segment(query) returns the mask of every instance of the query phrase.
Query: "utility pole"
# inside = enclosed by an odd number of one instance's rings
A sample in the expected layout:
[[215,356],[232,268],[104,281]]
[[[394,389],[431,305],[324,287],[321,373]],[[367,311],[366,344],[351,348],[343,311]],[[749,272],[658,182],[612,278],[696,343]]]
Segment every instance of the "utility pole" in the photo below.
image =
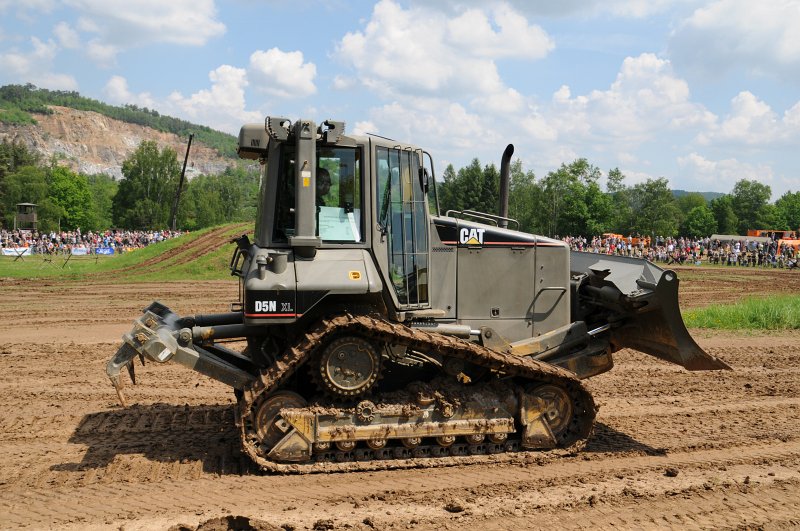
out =
[[178,186],[176,192],[171,214],[170,230],[175,231],[176,229],[178,207],[184,179],[188,158],[193,138],[193,134],[190,134],[183,165]]

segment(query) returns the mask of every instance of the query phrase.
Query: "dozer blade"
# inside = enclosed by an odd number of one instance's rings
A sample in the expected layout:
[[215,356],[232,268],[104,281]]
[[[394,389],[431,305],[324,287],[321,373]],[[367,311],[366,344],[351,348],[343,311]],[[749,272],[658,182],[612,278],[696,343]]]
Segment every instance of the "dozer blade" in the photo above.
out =
[[681,317],[678,300],[678,289],[679,281],[674,271],[663,269],[643,259],[572,252],[572,273],[587,273],[589,277],[587,292],[607,306],[618,311],[620,322],[611,322],[610,341],[614,349],[630,348],[682,366],[688,370],[709,370],[732,369],[727,363],[705,352],[691,337]]

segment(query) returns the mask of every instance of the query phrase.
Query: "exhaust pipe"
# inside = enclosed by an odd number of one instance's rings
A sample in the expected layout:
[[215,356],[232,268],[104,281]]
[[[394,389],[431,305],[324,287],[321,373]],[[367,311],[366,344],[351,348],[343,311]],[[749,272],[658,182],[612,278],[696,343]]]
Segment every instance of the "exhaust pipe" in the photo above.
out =
[[499,221],[499,226],[506,229],[508,225],[509,189],[510,189],[510,161],[514,151],[514,144],[509,144],[504,151],[502,156],[500,172],[499,209],[499,215],[501,219]]

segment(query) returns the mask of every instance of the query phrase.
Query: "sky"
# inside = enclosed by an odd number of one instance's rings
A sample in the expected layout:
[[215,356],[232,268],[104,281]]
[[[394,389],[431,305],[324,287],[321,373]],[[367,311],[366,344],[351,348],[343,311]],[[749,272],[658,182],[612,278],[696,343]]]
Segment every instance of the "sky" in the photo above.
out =
[[771,186],[773,202],[787,191],[800,192],[800,0],[540,0],[383,0],[377,1],[241,0],[0,0],[0,85],[31,83],[42,88],[73,91],[115,105],[134,104],[236,135],[244,123],[263,122],[265,116],[346,121],[346,132],[375,134],[418,145],[432,154],[439,178],[448,163],[459,169],[478,157],[482,164],[498,164],[504,147],[511,142],[524,167],[540,178],[564,164],[583,157],[605,173],[619,167],[630,186],[650,178],[666,178],[673,189],[729,193],[738,180],[749,178]]

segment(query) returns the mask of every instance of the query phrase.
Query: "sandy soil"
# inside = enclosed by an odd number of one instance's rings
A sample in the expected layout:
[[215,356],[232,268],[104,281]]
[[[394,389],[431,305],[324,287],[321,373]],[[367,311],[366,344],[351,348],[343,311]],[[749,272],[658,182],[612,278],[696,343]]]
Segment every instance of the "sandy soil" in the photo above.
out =
[[[692,332],[702,346],[734,367],[734,372],[692,373],[631,351],[619,352],[615,369],[588,382],[600,407],[596,430],[585,451],[575,455],[541,452],[524,453],[509,461],[433,469],[302,476],[261,476],[240,453],[232,415],[233,394],[228,388],[175,365],[137,367],[139,385],[126,391],[134,406],[121,409],[103,370],[133,318],[152,300],[159,299],[183,314],[225,311],[236,295],[235,282],[219,282],[134,285],[108,280],[66,285],[48,281],[0,281],[0,465],[0,529],[166,529],[179,524],[190,530],[205,522],[205,529],[249,528],[268,529],[407,529],[636,528],[783,528],[800,525],[800,340],[796,335]],[[755,292],[776,293],[800,289],[800,272],[685,268],[680,271],[683,307],[730,301]]]

